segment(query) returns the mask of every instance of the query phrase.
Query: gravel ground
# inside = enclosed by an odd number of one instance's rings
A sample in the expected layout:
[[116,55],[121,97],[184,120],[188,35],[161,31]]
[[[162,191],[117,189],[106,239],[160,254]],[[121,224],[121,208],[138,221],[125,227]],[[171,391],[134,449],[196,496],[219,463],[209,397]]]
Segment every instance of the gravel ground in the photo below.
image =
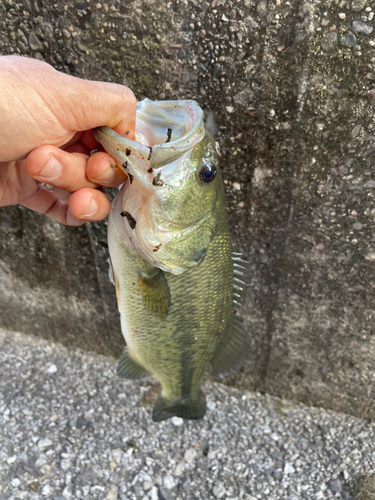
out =
[[208,403],[207,415],[201,422],[184,422],[178,417],[156,425],[151,419],[151,408],[156,397],[157,387],[152,381],[130,382],[119,380],[114,373],[115,361],[79,350],[70,351],[60,346],[33,337],[0,330],[0,499],[85,499],[128,500],[211,499],[238,500],[315,499],[352,498],[349,487],[363,474],[372,472],[375,455],[375,423],[346,415],[298,404],[291,405],[279,399],[208,382],[204,385]]

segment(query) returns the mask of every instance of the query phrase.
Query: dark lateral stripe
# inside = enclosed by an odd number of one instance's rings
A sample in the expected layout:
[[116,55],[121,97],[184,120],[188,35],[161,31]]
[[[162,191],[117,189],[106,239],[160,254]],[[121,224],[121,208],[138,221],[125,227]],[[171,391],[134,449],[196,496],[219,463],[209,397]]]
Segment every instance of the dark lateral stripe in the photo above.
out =
[[193,360],[193,354],[192,349],[186,349],[181,352],[180,358],[180,371],[181,393],[181,398],[189,398],[191,393],[192,381],[194,375]]

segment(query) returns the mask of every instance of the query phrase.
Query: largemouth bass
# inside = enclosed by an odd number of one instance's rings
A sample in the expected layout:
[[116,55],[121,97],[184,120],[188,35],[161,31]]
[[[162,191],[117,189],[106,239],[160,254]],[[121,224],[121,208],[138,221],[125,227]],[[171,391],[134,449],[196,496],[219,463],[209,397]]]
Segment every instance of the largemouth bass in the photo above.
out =
[[122,329],[127,344],[116,371],[121,378],[134,379],[155,375],[162,385],[162,392],[153,410],[153,421],[159,421],[175,416],[191,419],[203,418],[206,410],[205,397],[201,389],[201,378],[208,364],[214,374],[226,373],[241,366],[248,353],[249,341],[236,314],[237,302],[247,283],[248,266],[238,255],[232,255],[223,183],[215,142],[204,126],[202,110],[195,101],[168,101],[154,102],[147,99],[138,103],[136,121],[136,140],[132,141],[103,126],[95,130],[94,135],[128,177],[113,202],[108,224],[108,241]]

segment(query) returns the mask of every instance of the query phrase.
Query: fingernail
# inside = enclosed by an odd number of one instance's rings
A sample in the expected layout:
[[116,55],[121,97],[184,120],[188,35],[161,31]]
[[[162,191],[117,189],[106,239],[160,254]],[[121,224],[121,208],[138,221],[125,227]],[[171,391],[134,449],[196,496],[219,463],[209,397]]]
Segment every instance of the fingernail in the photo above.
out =
[[113,174],[110,170],[106,170],[106,171],[96,179],[101,182],[108,182],[113,178]]
[[113,166],[111,162],[109,164],[109,168],[106,169],[101,175],[97,177],[97,180],[101,182],[108,182],[113,179],[114,173],[113,174],[113,169],[116,168],[116,165]]
[[91,200],[87,209],[86,213],[85,213],[81,216],[86,217],[88,217],[93,215],[97,212],[98,208],[97,202],[96,202],[94,198],[91,198]]
[[52,180],[59,176],[61,174],[61,170],[62,168],[60,162],[53,156],[51,156],[44,168],[39,172],[38,177],[50,180]]

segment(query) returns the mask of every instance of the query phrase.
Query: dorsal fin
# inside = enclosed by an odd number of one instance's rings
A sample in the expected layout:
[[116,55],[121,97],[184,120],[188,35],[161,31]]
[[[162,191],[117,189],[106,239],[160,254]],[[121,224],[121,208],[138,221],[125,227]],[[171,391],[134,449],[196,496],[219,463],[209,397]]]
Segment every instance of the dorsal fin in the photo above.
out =
[[243,300],[246,293],[246,289],[250,284],[252,274],[251,272],[249,263],[242,258],[242,254],[233,252],[232,254],[233,266],[233,297],[235,308],[236,310]]
[[228,373],[241,367],[248,356],[250,345],[249,339],[247,335],[244,331],[243,326],[240,319],[233,314],[214,353],[210,362],[211,371],[215,375]]

